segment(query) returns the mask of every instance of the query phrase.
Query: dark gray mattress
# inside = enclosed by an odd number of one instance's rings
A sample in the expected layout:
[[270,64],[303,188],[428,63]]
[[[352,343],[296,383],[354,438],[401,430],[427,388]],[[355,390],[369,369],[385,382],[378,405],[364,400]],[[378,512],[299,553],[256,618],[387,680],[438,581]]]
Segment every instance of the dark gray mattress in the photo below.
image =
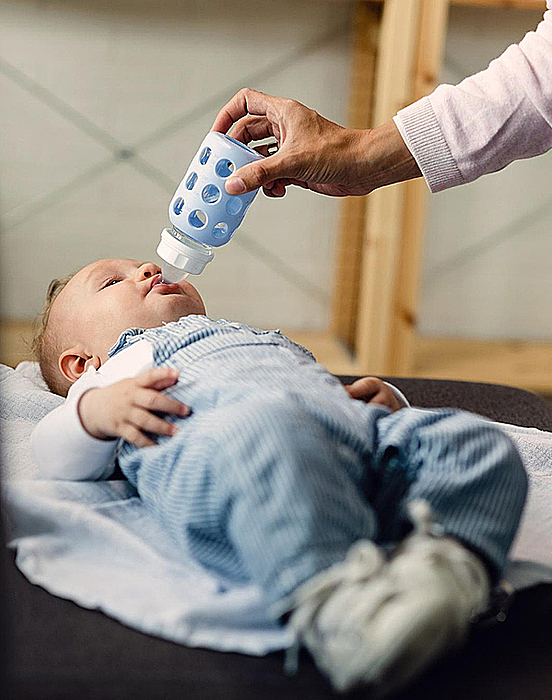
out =
[[[86,610],[30,584],[15,567],[12,553],[2,547],[4,617],[2,621],[3,671],[2,697],[8,700],[93,700],[212,700],[274,700],[282,698],[301,700],[341,697],[333,693],[306,653],[302,651],[299,674],[294,677],[283,676],[283,652],[260,658],[184,647],[142,634],[124,626],[99,612]],[[398,696],[404,700],[552,700],[552,586],[541,585],[518,595],[505,622],[486,629],[474,629],[465,648],[434,666],[412,687]],[[473,411],[499,421],[552,430],[552,409],[544,400],[528,392],[503,386],[458,382],[392,378],[393,382],[418,406],[453,406]],[[369,691],[356,691],[347,698],[370,698]]]

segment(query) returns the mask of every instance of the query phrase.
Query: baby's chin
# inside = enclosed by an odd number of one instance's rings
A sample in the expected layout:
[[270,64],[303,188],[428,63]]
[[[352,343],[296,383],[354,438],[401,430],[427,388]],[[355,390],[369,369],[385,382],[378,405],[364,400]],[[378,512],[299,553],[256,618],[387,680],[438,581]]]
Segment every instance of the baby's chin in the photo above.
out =
[[183,316],[196,315],[206,315],[205,307],[201,298],[192,286],[192,288],[195,294],[188,293],[176,294],[159,294],[156,300],[159,310],[160,317],[165,321],[170,320],[177,320]]

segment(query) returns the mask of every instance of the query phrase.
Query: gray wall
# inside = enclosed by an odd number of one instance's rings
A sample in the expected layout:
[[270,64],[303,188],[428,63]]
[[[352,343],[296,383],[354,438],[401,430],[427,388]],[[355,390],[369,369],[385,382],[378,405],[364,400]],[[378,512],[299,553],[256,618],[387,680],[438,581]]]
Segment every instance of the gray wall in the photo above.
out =
[[[154,260],[161,229],[167,224],[167,203],[220,107],[243,85],[293,97],[312,105],[332,120],[345,122],[349,86],[351,6],[347,3],[282,1],[274,2],[168,1],[160,2],[65,3],[5,2],[0,23],[1,160],[2,212],[1,266],[3,315],[30,317],[40,309],[48,281],[102,257],[129,257]],[[319,328],[327,326],[339,203],[295,188],[281,202],[259,196],[233,241],[217,253],[217,259],[197,281],[210,313],[264,326]],[[121,159],[120,150],[131,150],[135,157]]]
[[[473,183],[432,196],[426,240],[421,291],[421,333],[492,338],[552,339],[552,151],[540,157],[514,163],[499,173],[486,176]],[[465,77],[485,68],[491,59],[499,55],[508,44],[519,41],[527,30],[535,28],[543,13],[529,11],[476,9],[457,7],[452,9],[442,81],[455,84]]]
[[[220,106],[244,84],[302,100],[329,118],[344,124],[348,104],[351,3],[324,1],[237,2],[177,0],[92,2],[12,2],[3,2],[0,25],[0,124],[1,250],[2,312],[5,316],[31,317],[40,309],[48,281],[102,257],[122,256],[153,260],[160,231],[166,224],[168,201]],[[486,337],[552,338],[552,191],[550,187],[552,153],[542,157],[512,165],[501,173],[431,198],[421,289],[421,332]],[[296,189],[279,201],[259,196],[232,243],[217,253],[217,259],[196,282],[213,317],[225,316],[266,327],[326,328],[328,322],[339,202]],[[456,8],[452,8],[443,81],[455,83],[478,69],[537,24],[539,12]]]

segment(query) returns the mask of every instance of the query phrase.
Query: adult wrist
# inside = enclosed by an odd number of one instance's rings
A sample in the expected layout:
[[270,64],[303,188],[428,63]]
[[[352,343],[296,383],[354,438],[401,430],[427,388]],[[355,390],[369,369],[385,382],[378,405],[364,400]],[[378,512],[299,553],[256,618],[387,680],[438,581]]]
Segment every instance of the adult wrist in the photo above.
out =
[[417,178],[423,176],[413,156],[403,139],[394,121],[391,120],[376,128],[363,130],[360,142],[360,159],[367,193],[382,186]]

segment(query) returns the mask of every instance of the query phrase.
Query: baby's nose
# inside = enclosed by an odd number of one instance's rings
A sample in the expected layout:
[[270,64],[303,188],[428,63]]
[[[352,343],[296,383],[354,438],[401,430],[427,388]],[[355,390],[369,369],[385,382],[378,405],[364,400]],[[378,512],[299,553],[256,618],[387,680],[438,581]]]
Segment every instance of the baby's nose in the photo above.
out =
[[145,263],[138,268],[138,273],[140,278],[148,278],[160,273],[161,271],[158,266],[153,263]]

